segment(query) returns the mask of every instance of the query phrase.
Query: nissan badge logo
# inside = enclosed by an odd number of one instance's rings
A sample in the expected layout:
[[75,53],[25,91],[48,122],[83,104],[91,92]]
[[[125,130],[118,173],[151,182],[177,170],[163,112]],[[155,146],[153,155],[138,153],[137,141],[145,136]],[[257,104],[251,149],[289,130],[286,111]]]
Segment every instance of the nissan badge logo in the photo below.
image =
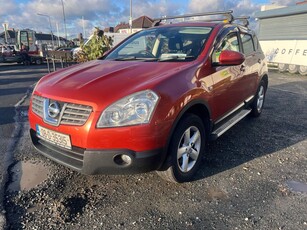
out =
[[48,108],[48,113],[49,117],[54,118],[56,118],[60,113],[60,108],[58,103],[57,102],[54,102],[50,103],[50,104]]

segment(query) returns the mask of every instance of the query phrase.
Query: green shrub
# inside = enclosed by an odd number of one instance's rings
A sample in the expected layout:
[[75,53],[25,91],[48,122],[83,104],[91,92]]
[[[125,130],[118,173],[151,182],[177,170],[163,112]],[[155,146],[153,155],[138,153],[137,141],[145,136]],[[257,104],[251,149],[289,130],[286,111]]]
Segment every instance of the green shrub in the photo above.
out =
[[104,53],[110,49],[113,43],[113,39],[111,37],[104,35],[104,32],[97,27],[95,27],[95,31],[94,31],[93,35],[87,43],[81,43],[81,50],[77,55],[77,62],[84,62],[97,59],[97,58],[102,56]]

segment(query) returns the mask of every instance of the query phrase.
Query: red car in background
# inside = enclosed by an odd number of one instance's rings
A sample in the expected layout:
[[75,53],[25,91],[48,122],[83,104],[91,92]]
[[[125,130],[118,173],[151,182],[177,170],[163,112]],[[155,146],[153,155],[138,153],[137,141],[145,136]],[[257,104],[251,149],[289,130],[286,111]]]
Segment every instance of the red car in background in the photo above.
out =
[[64,69],[47,75],[38,82],[33,92],[29,110],[30,132],[34,146],[44,155],[66,166],[85,174],[113,174],[136,173],[156,170],[161,177],[174,182],[183,182],[192,180],[201,162],[206,143],[217,138],[239,121],[249,114],[256,117],[261,114],[268,82],[268,72],[266,62],[255,34],[246,27],[227,22],[184,22],[153,27],[130,36],[105,56],[97,60]]

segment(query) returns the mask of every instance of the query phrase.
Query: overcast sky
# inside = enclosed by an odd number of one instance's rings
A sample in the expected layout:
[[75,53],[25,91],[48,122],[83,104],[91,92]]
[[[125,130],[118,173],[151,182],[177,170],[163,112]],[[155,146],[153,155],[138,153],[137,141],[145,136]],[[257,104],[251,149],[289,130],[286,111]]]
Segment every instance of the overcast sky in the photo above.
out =
[[[211,11],[216,11],[232,9],[235,16],[239,16],[246,15],[253,16],[254,12],[259,11],[261,5],[272,3],[282,5],[293,5],[298,1],[292,0],[132,0],[133,18],[146,15],[152,18],[160,17],[165,15],[170,16],[182,14],[206,12]],[[114,1],[106,0],[63,0],[66,18],[67,34],[71,37],[83,32],[83,23],[87,37],[92,30],[96,26],[103,28],[116,25],[121,22],[128,22],[130,11],[130,0],[118,0]],[[51,17],[52,31],[57,34],[56,23],[58,25],[60,36],[64,35],[62,0],[0,0],[0,23],[9,22],[9,28],[22,29],[29,28],[39,32],[44,32],[46,33],[50,31],[48,17],[40,16],[37,13],[49,15]],[[4,29],[1,24],[0,32]]]

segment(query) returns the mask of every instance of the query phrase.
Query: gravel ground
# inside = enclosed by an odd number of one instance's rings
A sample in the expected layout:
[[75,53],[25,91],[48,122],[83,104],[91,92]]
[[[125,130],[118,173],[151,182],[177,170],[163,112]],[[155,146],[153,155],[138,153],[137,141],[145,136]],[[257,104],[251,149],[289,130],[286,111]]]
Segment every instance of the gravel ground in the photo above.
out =
[[[27,99],[21,107],[18,123],[24,130],[14,152],[14,163],[9,167],[10,180],[7,187],[18,178],[18,171],[14,166],[21,162],[32,162],[45,168],[49,175],[39,184],[29,189],[14,191],[7,189],[4,200],[8,229],[224,229],[307,229],[307,159],[306,155],[307,143],[307,77],[270,71],[270,84],[263,113],[258,119],[248,118],[244,119],[215,142],[210,143],[206,156],[194,182],[179,184],[173,184],[162,180],[154,173],[120,176],[83,176],[47,159],[34,150],[29,140],[27,119],[24,108],[29,104]],[[35,173],[35,166],[31,173]]]

